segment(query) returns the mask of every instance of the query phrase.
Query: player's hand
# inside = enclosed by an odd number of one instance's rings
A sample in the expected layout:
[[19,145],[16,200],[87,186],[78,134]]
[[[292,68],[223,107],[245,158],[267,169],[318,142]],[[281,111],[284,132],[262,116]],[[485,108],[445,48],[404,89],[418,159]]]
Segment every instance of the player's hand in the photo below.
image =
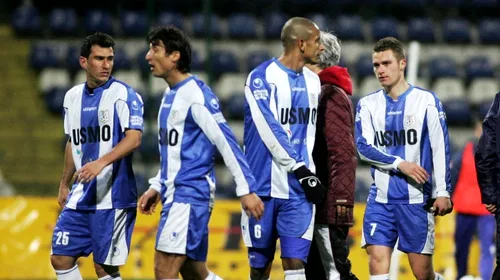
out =
[[305,193],[307,199],[311,202],[315,204],[320,204],[324,199],[327,193],[326,187],[322,185],[320,181],[315,174],[310,171],[307,167],[303,166],[294,171],[294,172],[301,186]]
[[95,160],[86,164],[76,172],[77,180],[78,182],[83,183],[87,183],[91,181],[99,175],[106,165],[100,161],[99,160]]
[[484,204],[485,207],[491,214],[495,215],[496,213],[496,205],[494,204]]
[[435,216],[439,215],[440,217],[452,212],[453,206],[451,201],[449,197],[437,197],[433,204],[432,209]]
[[337,219],[340,221],[346,221],[351,214],[353,209],[354,208],[343,205],[337,205],[336,207]]
[[156,206],[159,203],[160,199],[160,193],[154,189],[150,188],[140,197],[138,204],[139,209],[140,213],[148,215],[154,214]]
[[69,194],[69,190],[68,186],[60,185],[59,188],[58,199],[58,203],[61,208],[65,208],[64,207],[67,202],[67,199]]
[[259,196],[258,196],[254,193],[250,193],[241,197],[240,198],[240,199],[243,209],[249,217],[252,216],[258,221],[262,216],[264,212],[264,205]]
[[398,169],[403,173],[412,179],[417,183],[419,184],[423,184],[428,180],[429,176],[429,175],[426,170],[422,167],[415,163],[406,161],[402,161],[398,166]]

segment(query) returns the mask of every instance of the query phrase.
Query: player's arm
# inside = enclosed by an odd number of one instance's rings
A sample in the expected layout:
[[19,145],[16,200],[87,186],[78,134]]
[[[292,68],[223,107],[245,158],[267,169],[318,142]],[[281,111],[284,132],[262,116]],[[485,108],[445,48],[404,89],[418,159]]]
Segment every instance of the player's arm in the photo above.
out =
[[499,117],[500,93],[497,94],[483,122],[483,133],[479,140],[476,150],[475,159],[477,178],[481,192],[482,202],[485,204],[490,204],[497,205],[499,196],[498,189],[499,184],[497,173],[500,168],[499,159],[497,153],[497,130],[499,126]]
[[134,92],[129,92],[127,100],[118,100],[115,105],[115,109],[118,115],[122,132],[124,132],[125,136],[110,152],[96,160],[86,164],[77,173],[79,182],[89,182],[95,178],[105,167],[125,157],[139,147],[141,143],[143,126],[143,105],[142,100],[139,95]]
[[[242,203],[243,208],[249,216],[254,216],[258,221],[262,215],[265,207],[259,197],[255,194],[256,188],[256,182],[240,148],[234,135],[227,124],[220,110],[200,104],[195,103],[191,107],[191,112],[194,120],[202,130],[209,140],[215,145],[222,156],[227,167],[235,179],[236,185],[236,193]],[[218,102],[214,99],[210,101],[212,105]],[[218,108],[221,106],[214,106]]]
[[251,113],[251,117],[261,139],[277,163],[285,167],[288,172],[294,171],[300,167],[305,165],[304,161],[298,153],[293,148],[289,140],[287,133],[280,124],[277,119],[276,88],[274,85],[269,85],[265,79],[254,72],[249,75],[245,87],[245,97]]
[[70,128],[68,112],[68,106],[67,102],[68,94],[66,94],[64,101],[64,130],[66,135],[68,135],[68,140],[65,147],[64,160],[63,172],[61,180],[59,185],[58,202],[62,209],[66,203],[69,192],[69,186],[74,175],[76,171],[75,163],[74,162],[72,152],[72,147],[70,133],[71,129]]
[[355,124],[355,140],[361,160],[367,161],[369,163],[374,166],[384,170],[396,170],[398,167],[404,160],[399,157],[385,153],[380,150],[374,145],[375,137],[375,132],[372,123],[372,117],[364,100],[363,99],[358,102],[356,111]]

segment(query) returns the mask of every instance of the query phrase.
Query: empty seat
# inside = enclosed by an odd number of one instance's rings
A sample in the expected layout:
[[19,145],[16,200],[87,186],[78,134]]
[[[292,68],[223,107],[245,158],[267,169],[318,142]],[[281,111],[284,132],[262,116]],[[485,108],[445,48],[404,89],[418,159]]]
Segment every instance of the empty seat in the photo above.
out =
[[498,0],[471,0],[470,5],[474,8],[481,8],[479,9],[486,8],[497,8],[499,7],[499,3]]
[[463,83],[461,79],[457,78],[440,78],[435,81],[432,91],[437,94],[441,101],[446,102],[444,101],[461,99],[465,98],[465,88]]
[[364,54],[359,56],[355,64],[355,68],[358,78],[363,78],[365,77],[374,75],[373,68],[372,54]]
[[119,80],[124,82],[130,86],[136,91],[140,94],[143,95],[145,94],[145,87],[143,82],[141,76],[140,72],[137,70],[123,70],[119,71],[115,71],[113,75],[115,78]]
[[68,8],[63,9],[56,9],[52,10],[49,16],[49,27],[52,34],[57,35],[71,35],[76,31],[78,22],[76,13],[74,9]]
[[148,31],[149,23],[148,18],[146,12],[140,11],[134,11],[128,10],[123,12],[120,18],[120,22],[123,35],[131,37],[134,36],[141,37],[145,37]]
[[74,85],[86,82],[86,71],[82,69],[77,72],[76,73],[73,79],[73,83]]
[[445,42],[452,43],[469,43],[471,38],[470,33],[470,26],[466,19],[459,18],[449,19],[443,21],[443,38]]
[[429,73],[431,78],[451,77],[455,77],[458,75],[458,71],[457,64],[454,60],[447,56],[440,56],[442,57],[438,57],[432,58],[429,64]]
[[47,45],[36,43],[32,44],[29,58],[30,64],[34,69],[39,70],[46,68],[55,67],[59,67],[59,60],[57,55],[55,49]]
[[364,96],[368,94],[376,91],[382,88],[382,85],[381,87],[380,83],[376,77],[367,77],[363,79],[360,84],[359,91],[357,94],[361,96]]
[[38,34],[42,29],[40,17],[38,10],[34,7],[30,5],[22,5],[15,9],[12,16],[11,23],[14,30],[16,34],[21,35],[29,35]]
[[54,88],[58,88],[69,89],[71,86],[71,82],[70,77],[67,70],[63,69],[47,68],[41,71],[39,78],[39,88],[44,94],[48,92]]
[[493,78],[477,78],[472,81],[469,87],[469,100],[474,104],[479,104],[488,101],[492,101],[499,90],[498,82]]
[[257,20],[254,15],[249,14],[245,14],[235,14],[230,16],[228,22],[228,29],[230,38],[239,39],[248,39],[257,37]]
[[196,37],[206,37],[204,36],[208,33],[206,32],[210,32],[213,37],[219,38],[222,36],[222,32],[220,24],[220,19],[219,21],[218,17],[214,14],[213,13],[209,19],[210,30],[207,30],[208,26],[208,25],[205,21],[205,15],[201,13],[197,14],[192,17],[192,21],[193,35]]
[[436,0],[436,4],[439,6],[446,8],[457,8],[463,6],[465,0]]
[[168,86],[164,79],[160,78],[157,78],[151,75],[149,77],[149,81],[151,86],[151,90],[150,95],[158,95],[162,96],[163,94],[166,90]]
[[363,24],[360,16],[344,16],[339,17],[335,23],[335,28],[334,30],[338,37],[344,40],[351,40],[364,41],[363,29],[362,31]]
[[214,50],[211,56],[211,64],[213,73],[218,76],[223,73],[234,72],[239,72],[239,67],[238,62],[234,54],[227,50]]
[[238,90],[234,92],[233,93],[227,102],[227,106],[228,118],[232,120],[242,120],[244,119],[245,109],[245,96],[243,90]]
[[499,29],[500,31],[500,20],[498,19],[485,19],[480,22],[479,27],[479,36],[481,43],[486,44],[499,44],[500,42],[500,35],[498,31]]
[[124,48],[115,46],[114,51],[114,64],[113,69],[116,70],[126,70],[131,69],[132,65],[131,59],[128,56]]
[[191,60],[191,70],[194,71],[201,71],[205,70],[205,67],[204,62],[198,52],[193,49],[192,51]]
[[465,64],[465,69],[466,77],[469,81],[470,80],[481,77],[493,77],[494,75],[494,70],[492,65],[487,56],[474,56],[474,57],[470,57],[468,60]]
[[273,12],[264,16],[264,36],[267,40],[268,39],[276,40],[280,38],[282,28],[285,23],[288,19],[289,18],[286,14],[278,12]]
[[184,29],[184,25],[182,16],[180,13],[172,12],[168,12],[164,11],[159,14],[157,18],[157,22],[159,26],[167,26],[172,25],[180,29]]
[[225,74],[220,77],[218,82],[214,87],[214,92],[222,102],[228,101],[233,94],[235,90],[239,92],[244,92],[245,84],[247,77],[245,74]]
[[435,27],[430,19],[426,18],[411,18],[408,24],[408,40],[410,41],[415,40],[421,42],[435,42]]
[[54,88],[50,90],[44,95],[44,97],[45,105],[48,112],[49,112],[56,115],[61,115],[63,112],[63,108],[64,98],[66,93],[68,89],[66,88]]
[[113,27],[113,19],[111,15],[108,11],[104,10],[100,10],[94,9],[96,10],[89,10],[86,14],[84,19],[85,23],[84,25],[87,35],[95,32],[103,32],[109,34],[114,34]]
[[69,70],[73,72],[78,70],[81,69],[80,62],[79,63],[80,51],[80,47],[74,46],[69,46],[66,53],[65,63],[65,67]]
[[384,17],[382,18],[377,18],[371,22],[371,28],[372,36],[374,40],[378,40],[385,37],[393,37],[398,38],[398,23],[394,18],[388,17]]
[[469,105],[468,101],[464,98],[460,99],[454,99],[443,102],[443,107],[446,114],[447,119],[447,123],[451,126],[465,126],[470,125],[472,112]]
[[307,17],[317,24],[320,30],[328,31],[332,31],[333,29],[330,23],[330,21],[328,17],[324,14],[318,13],[314,14],[312,14],[308,16]]
[[271,56],[267,51],[263,50],[258,50],[260,51],[256,51],[248,53],[246,61],[246,68],[247,72],[251,71],[259,65],[264,62],[270,59],[272,57]]

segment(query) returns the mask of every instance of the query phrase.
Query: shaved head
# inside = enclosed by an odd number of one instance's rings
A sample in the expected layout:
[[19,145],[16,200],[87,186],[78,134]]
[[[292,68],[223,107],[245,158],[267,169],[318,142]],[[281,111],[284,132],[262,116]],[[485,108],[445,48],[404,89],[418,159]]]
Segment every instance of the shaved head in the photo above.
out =
[[294,43],[298,40],[308,40],[315,31],[319,32],[318,26],[312,21],[306,18],[300,17],[293,17],[287,21],[283,27],[281,34],[281,40],[283,45],[286,49],[293,48]]

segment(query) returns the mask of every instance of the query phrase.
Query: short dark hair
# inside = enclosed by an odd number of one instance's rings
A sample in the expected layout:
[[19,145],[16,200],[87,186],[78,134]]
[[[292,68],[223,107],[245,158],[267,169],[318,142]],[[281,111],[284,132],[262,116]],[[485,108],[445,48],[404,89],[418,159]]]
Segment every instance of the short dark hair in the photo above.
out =
[[372,52],[380,52],[388,50],[392,50],[394,54],[398,61],[399,61],[406,58],[406,56],[404,48],[401,42],[397,39],[393,37],[387,37],[380,39],[375,45]]
[[159,43],[157,41],[162,41],[165,47],[166,54],[170,54],[175,51],[178,51],[180,54],[180,58],[177,63],[177,70],[183,73],[190,72],[192,52],[191,46],[188,38],[186,34],[181,30],[171,25],[164,27],[158,27],[154,28],[149,32],[147,37],[148,43],[155,44]]
[[105,33],[97,32],[84,38],[81,45],[80,52],[80,56],[82,56],[88,58],[90,55],[92,46],[97,45],[104,48],[108,48],[109,47],[114,48],[115,43],[112,37]]

